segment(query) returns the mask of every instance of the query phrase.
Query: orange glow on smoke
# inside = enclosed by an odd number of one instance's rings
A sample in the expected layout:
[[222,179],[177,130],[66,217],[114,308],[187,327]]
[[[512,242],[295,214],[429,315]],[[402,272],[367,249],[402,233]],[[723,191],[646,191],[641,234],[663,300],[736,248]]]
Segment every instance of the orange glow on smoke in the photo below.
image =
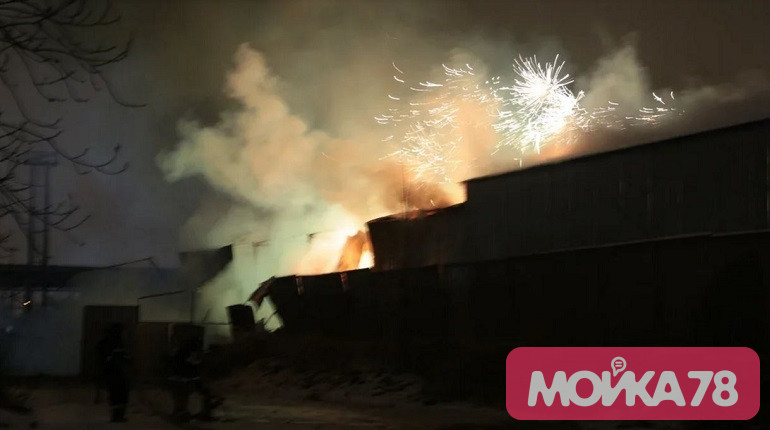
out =
[[446,194],[448,199],[447,204],[437,206],[435,204],[434,207],[439,208],[453,205],[463,203],[467,200],[467,190],[464,183],[453,183],[451,184],[443,184],[443,187],[442,187]]
[[309,247],[302,255],[293,272],[302,275],[312,275],[368,268],[373,266],[374,257],[368,233],[364,231],[357,231],[352,228],[309,235],[307,239]]
[[358,265],[358,269],[370,268],[374,266],[374,253],[370,250],[365,250],[362,254]]
[[371,245],[368,234],[362,230],[353,235],[348,237],[346,242],[340,253],[339,263],[337,265],[336,271],[344,271],[372,267],[373,265],[373,255]]

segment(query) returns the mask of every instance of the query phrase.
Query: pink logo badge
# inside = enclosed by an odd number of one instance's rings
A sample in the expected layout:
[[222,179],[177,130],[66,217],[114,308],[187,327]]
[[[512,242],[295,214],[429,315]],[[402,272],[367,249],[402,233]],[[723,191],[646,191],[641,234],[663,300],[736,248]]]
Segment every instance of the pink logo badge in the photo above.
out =
[[758,355],[750,348],[730,347],[596,347],[556,348],[523,347],[512,350],[506,361],[506,405],[510,416],[522,420],[749,420],[758,412],[760,403],[760,368]]

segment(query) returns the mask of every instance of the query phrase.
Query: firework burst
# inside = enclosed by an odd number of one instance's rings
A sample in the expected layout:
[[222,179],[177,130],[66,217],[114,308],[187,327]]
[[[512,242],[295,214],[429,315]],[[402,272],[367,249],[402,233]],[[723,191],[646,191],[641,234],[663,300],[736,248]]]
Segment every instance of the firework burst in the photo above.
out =
[[388,98],[398,104],[385,114],[375,117],[377,122],[390,127],[393,133],[387,136],[384,140],[395,142],[399,146],[388,156],[397,158],[410,169],[415,180],[419,182],[438,183],[457,181],[459,173],[472,161],[463,157],[463,146],[467,144],[463,131],[471,127],[488,127],[490,115],[485,111],[480,120],[477,115],[474,121],[468,121],[467,110],[495,102],[491,93],[485,89],[481,80],[469,64],[455,69],[442,64],[443,78],[437,82],[427,81],[410,84],[404,73],[394,64],[396,74],[392,77],[401,86],[399,95],[388,94]]
[[497,147],[512,146],[522,153],[533,150],[539,153],[543,145],[566,129],[570,125],[578,126],[582,123],[579,102],[583,96],[582,92],[576,95],[567,86],[573,82],[568,74],[560,75],[564,62],[559,63],[558,56],[553,61],[541,66],[536,57],[520,58],[514,62],[513,69],[516,76],[513,85],[502,87],[495,91],[495,96],[502,101],[503,109],[499,111],[497,120],[492,127],[502,135]]
[[526,158],[529,153],[539,153],[545,145],[573,143],[580,134],[603,129],[618,129],[659,124],[667,118],[682,113],[673,106],[674,92],[663,98],[652,92],[653,107],[643,107],[631,115],[622,115],[618,104],[609,100],[604,107],[588,110],[582,107],[583,92],[574,93],[569,87],[573,82],[569,74],[562,73],[565,64],[557,55],[552,62],[540,63],[536,57],[520,57],[513,62],[513,75],[506,85],[500,77],[484,78],[469,63],[457,68],[443,65],[443,77],[436,82],[426,81],[410,84],[404,72],[394,64],[394,80],[400,85],[401,91],[398,95],[388,94],[390,101],[397,104],[385,113],[375,118],[377,122],[391,128],[391,133],[384,139],[397,147],[388,157],[395,157],[408,167],[417,182],[439,183],[458,181],[476,160],[468,157],[470,145],[479,145],[467,135],[474,134],[479,130],[488,130],[496,136],[490,151],[490,157],[503,149],[513,150],[518,159]]

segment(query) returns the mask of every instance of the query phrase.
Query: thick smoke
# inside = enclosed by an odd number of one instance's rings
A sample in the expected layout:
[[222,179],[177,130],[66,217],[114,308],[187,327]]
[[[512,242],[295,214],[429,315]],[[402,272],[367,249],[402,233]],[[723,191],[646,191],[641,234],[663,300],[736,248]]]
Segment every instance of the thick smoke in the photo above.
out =
[[[595,130],[582,136],[574,146],[559,156],[572,157],[587,153],[607,150],[659,140],[770,117],[770,82],[765,74],[759,71],[738,71],[733,81],[724,84],[679,88],[656,88],[651,85],[651,71],[641,63],[635,45],[627,44],[600,59],[592,71],[576,80],[576,89],[586,92],[581,104],[586,110],[601,108],[611,101],[617,104],[617,124],[604,130]],[[652,124],[641,124],[622,119],[638,115],[640,108],[657,109],[673,109]]]
[[411,186],[408,174],[393,159],[387,160],[384,145],[370,136],[355,141],[335,138],[323,131],[311,129],[304,120],[294,113],[278,92],[278,79],[271,74],[262,55],[246,45],[241,45],[235,56],[235,67],[227,77],[226,93],[239,104],[237,108],[223,113],[217,124],[207,127],[193,121],[181,121],[179,127],[182,140],[175,151],[161,155],[159,162],[171,181],[195,175],[202,175],[215,187],[245,203],[268,213],[266,219],[279,224],[291,224],[291,232],[270,233],[275,238],[340,229],[355,231],[368,219],[401,210],[405,207],[445,206],[458,199],[437,186]]
[[[247,45],[241,45],[235,55],[235,68],[227,75],[225,91],[238,105],[225,111],[214,125],[206,126],[194,121],[181,121],[178,128],[182,139],[176,150],[159,156],[159,163],[171,181],[197,175],[203,176],[212,186],[240,201],[212,225],[206,223],[211,218],[200,212],[187,222],[187,232],[206,246],[234,243],[234,263],[199,292],[196,304],[198,317],[220,322],[225,320],[224,305],[239,302],[269,276],[293,273],[316,273],[333,271],[337,266],[340,254],[349,236],[354,236],[367,220],[407,208],[445,206],[462,199],[440,186],[412,186],[408,174],[392,159],[383,159],[388,154],[373,134],[354,141],[336,138],[321,130],[314,130],[290,108],[279,92],[280,81],[270,71],[262,55]],[[270,319],[269,305],[257,316],[265,320]]]
[[650,103],[651,89],[646,69],[639,61],[635,47],[631,45],[627,45],[598,60],[594,69],[588,75],[578,80],[577,85],[586,93],[580,104],[585,108],[589,110],[605,107],[609,100],[617,103],[622,114],[633,115],[642,106]]
[[[238,240],[240,235],[278,240],[305,234],[335,231],[355,231],[366,221],[375,217],[414,208],[442,207],[462,200],[462,195],[454,187],[417,181],[412,171],[391,155],[396,143],[383,143],[382,138],[386,133],[364,114],[388,106],[383,101],[390,90],[387,83],[375,86],[381,89],[381,96],[362,102],[364,113],[346,112],[352,117],[330,116],[338,120],[327,127],[334,130],[355,130],[357,135],[340,139],[324,129],[315,128],[293,110],[282,91],[287,85],[313,89],[317,83],[285,82],[271,72],[264,56],[245,43],[235,53],[235,66],[226,78],[225,92],[237,105],[224,111],[215,124],[207,126],[191,119],[179,122],[180,143],[175,150],[161,155],[160,163],[170,181],[200,175],[215,187],[241,202],[214,226],[209,226],[204,243],[219,244]],[[584,91],[581,107],[591,110],[612,104],[616,107],[614,126],[580,136],[567,148],[552,148],[524,159],[527,166],[557,157],[572,156],[730,124],[742,118],[767,116],[766,103],[752,103],[754,113],[732,107],[753,98],[766,98],[768,86],[762,75],[751,75],[734,84],[677,90],[651,88],[649,71],[641,64],[634,45],[625,45],[597,61],[595,66],[574,82],[574,92]],[[452,138],[461,142],[453,156],[455,180],[519,168],[519,160],[504,149],[492,154],[496,138],[488,108],[464,100],[458,104],[458,126],[451,128]],[[447,54],[447,64],[473,64],[477,79],[488,79],[492,74],[483,60],[464,50],[454,49]],[[642,107],[674,109],[652,125],[627,124],[624,118],[638,114]],[[427,77],[434,80],[442,69],[427,65]],[[662,101],[655,99],[655,91],[666,98]],[[408,97],[420,102],[420,93]]]
[[[160,38],[180,42],[182,58],[190,57],[198,67],[171,62],[166,49],[159,53],[167,69],[194,76],[183,84],[198,93],[215,83],[226,81],[225,92],[231,103],[199,99],[179,125],[181,144],[159,158],[169,179],[201,177],[237,202],[204,202],[182,231],[182,242],[188,247],[223,245],[243,238],[265,240],[326,231],[413,207],[434,207],[457,201],[456,193],[414,182],[411,172],[390,155],[398,146],[381,141],[389,133],[372,120],[390,107],[387,96],[398,89],[391,63],[398,65],[413,82],[438,79],[442,62],[455,67],[470,62],[480,78],[511,76],[511,62],[520,54],[550,61],[557,52],[568,62],[564,70],[574,76],[573,92],[584,91],[583,107],[602,107],[610,100],[618,104],[619,114],[632,114],[641,107],[657,105],[651,94],[667,95],[673,90],[679,115],[657,127],[604,131],[581,137],[569,148],[554,148],[525,161],[524,167],[546,159],[550,151],[567,156],[731,124],[763,116],[762,112],[743,112],[739,106],[722,109],[727,99],[740,106],[765,87],[761,78],[748,85],[737,77],[734,85],[703,85],[702,80],[683,86],[696,69],[680,66],[689,57],[680,52],[668,53],[669,47],[683,44],[676,32],[700,31],[703,45],[723,38],[701,29],[712,27],[698,20],[690,30],[664,11],[638,17],[640,22],[648,18],[665,28],[672,40],[664,47],[651,34],[641,34],[633,41],[611,47],[607,41],[644,28],[628,16],[612,20],[604,8],[586,6],[585,14],[597,16],[605,34],[604,55],[595,31],[597,22],[588,22],[555,6],[547,19],[566,23],[555,36],[543,34],[541,6],[498,4],[457,3],[449,7],[442,2],[384,2],[380,3],[291,1],[271,4],[210,8],[204,1],[184,7],[183,22],[188,28],[211,27],[206,37],[167,29]],[[474,109],[464,107],[465,123],[477,124],[458,131],[464,138],[458,152],[454,180],[519,168],[518,154],[503,149],[492,155],[495,137]],[[237,49],[234,68],[224,77],[225,58],[235,51],[234,42],[250,42]],[[706,113],[723,112],[712,125]],[[750,38],[736,33],[736,40]],[[661,53],[658,59],[650,49]]]
[[[162,153],[157,160],[170,181],[200,177],[234,201],[205,201],[184,227],[182,241],[188,248],[234,244],[235,261],[229,269],[200,292],[199,312],[215,320],[224,319],[223,305],[243,300],[258,284],[273,275],[335,271],[343,244],[369,219],[414,208],[441,207],[464,200],[462,187],[420,182],[411,169],[392,156],[399,144],[382,140],[390,133],[373,120],[390,106],[389,94],[396,94],[399,85],[392,80],[392,61],[414,82],[440,79],[443,62],[454,68],[471,63],[479,81],[511,75],[510,62],[520,54],[551,60],[556,50],[553,43],[523,45],[478,34],[434,33],[365,19],[367,14],[352,11],[338,19],[335,7],[322,7],[318,14],[338,24],[323,26],[324,19],[305,20],[304,12],[289,6],[278,15],[295,27],[306,26],[306,31],[290,32],[270,24],[235,50],[233,67],[224,78],[224,93],[230,101],[214,118],[197,115],[178,123],[179,142],[175,149]],[[488,110],[466,102],[460,103],[460,126],[452,130],[452,138],[462,137],[451,179],[460,180],[574,156],[709,129],[768,116],[768,85],[762,73],[736,77],[733,84],[656,87],[655,70],[645,68],[633,43],[609,50],[603,57],[574,66],[568,62],[564,70],[575,76],[572,92],[584,91],[581,107],[594,110],[615,102],[617,119],[636,115],[641,107],[659,107],[653,92],[675,111],[653,126],[641,126],[622,119],[616,126],[577,136],[569,145],[554,145],[521,161],[517,153],[503,148],[495,152],[496,137]],[[421,94],[407,94],[404,99],[421,102]],[[270,311],[261,309],[263,319],[270,318]],[[377,22],[377,28],[364,29],[370,22]],[[568,51],[561,58],[571,58]]]

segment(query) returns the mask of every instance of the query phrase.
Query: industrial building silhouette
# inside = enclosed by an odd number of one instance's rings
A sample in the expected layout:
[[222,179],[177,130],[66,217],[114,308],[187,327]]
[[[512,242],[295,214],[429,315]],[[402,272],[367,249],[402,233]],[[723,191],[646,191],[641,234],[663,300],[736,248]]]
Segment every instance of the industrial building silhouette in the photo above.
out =
[[291,276],[272,279],[261,287],[259,295],[269,295],[283,321],[286,334],[325,336],[336,339],[366,339],[393,346],[393,364],[439,378],[451,373],[454,392],[497,398],[503,395],[505,355],[517,346],[743,346],[755,349],[764,363],[768,347],[770,316],[770,120],[764,120],[467,181],[467,202],[448,208],[380,218],[368,223],[375,259],[375,268],[312,276]]

